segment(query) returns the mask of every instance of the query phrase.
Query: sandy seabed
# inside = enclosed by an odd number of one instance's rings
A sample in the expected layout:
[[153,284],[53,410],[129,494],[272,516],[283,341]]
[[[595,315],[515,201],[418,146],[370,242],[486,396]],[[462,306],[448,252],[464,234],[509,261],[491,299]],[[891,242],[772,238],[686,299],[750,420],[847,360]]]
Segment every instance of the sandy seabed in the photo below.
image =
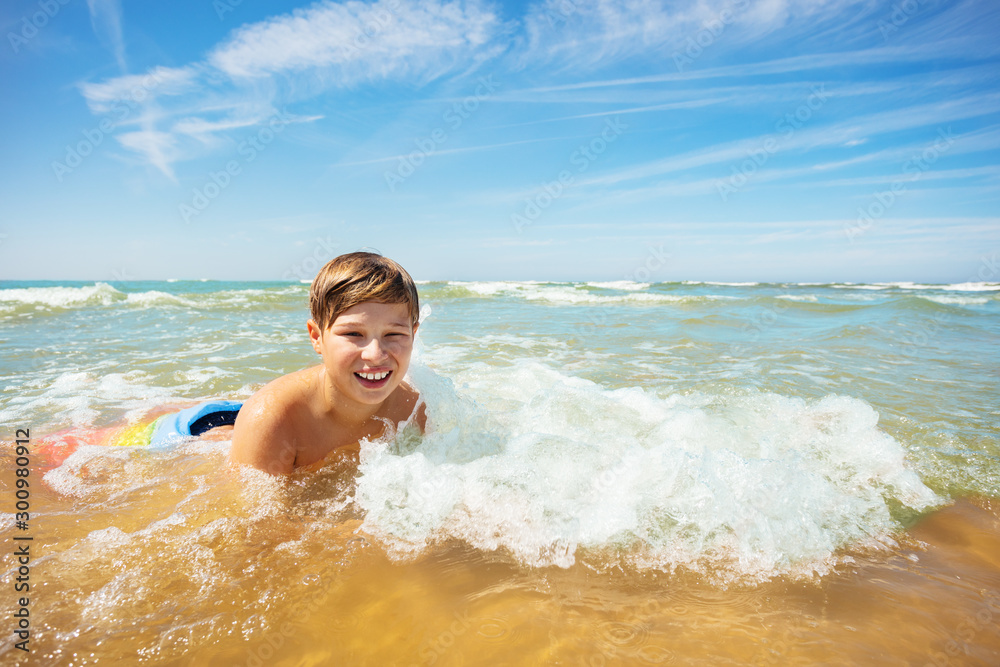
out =
[[[101,517],[74,515],[73,504],[45,493],[63,509],[48,515],[34,545],[31,654],[21,654],[8,639],[1,659],[6,664],[81,665],[123,660],[135,664],[208,665],[747,665],[1000,665],[1000,502],[988,499],[961,500],[923,518],[891,550],[854,555],[830,574],[805,581],[773,580],[762,584],[719,587],[694,574],[598,572],[581,563],[567,569],[521,567],[499,553],[485,553],[456,542],[433,546],[408,561],[394,560],[352,520],[334,525],[262,515],[242,522],[236,531],[225,515],[239,508],[206,498],[205,512],[196,522],[117,515],[114,528],[100,529]],[[135,492],[107,500],[110,507],[136,507]],[[12,590],[13,571],[7,570],[2,587]],[[153,494],[163,498],[171,492],[162,487]],[[3,540],[12,544],[13,530],[7,529]]]

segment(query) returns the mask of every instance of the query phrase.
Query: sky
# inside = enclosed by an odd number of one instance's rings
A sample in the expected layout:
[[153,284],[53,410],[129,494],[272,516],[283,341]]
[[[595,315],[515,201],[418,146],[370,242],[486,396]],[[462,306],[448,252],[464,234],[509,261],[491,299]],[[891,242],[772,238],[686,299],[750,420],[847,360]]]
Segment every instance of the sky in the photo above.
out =
[[0,162],[0,279],[105,281],[178,279],[309,280],[326,260],[344,252],[372,248],[401,262],[417,280],[870,281],[963,282],[1000,279],[1000,2],[990,0],[636,0],[289,2],[254,0],[178,0],[168,3],[109,0],[7,0],[0,9],[3,150]]

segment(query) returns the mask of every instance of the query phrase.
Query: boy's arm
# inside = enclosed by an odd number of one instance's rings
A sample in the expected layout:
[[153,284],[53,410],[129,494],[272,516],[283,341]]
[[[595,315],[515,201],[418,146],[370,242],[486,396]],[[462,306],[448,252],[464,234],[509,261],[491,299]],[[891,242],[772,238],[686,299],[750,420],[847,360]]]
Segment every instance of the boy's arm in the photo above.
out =
[[284,421],[282,413],[267,409],[266,400],[262,401],[258,396],[254,396],[241,408],[234,425],[230,461],[235,464],[246,464],[273,475],[289,474],[293,471],[297,450],[294,440],[289,434],[291,429],[282,428]]

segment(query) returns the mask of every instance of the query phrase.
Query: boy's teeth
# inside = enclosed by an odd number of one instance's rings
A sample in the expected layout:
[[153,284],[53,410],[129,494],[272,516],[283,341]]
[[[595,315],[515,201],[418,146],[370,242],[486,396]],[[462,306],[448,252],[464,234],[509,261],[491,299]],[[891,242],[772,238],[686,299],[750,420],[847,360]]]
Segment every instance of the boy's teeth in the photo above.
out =
[[381,380],[385,378],[389,373],[389,371],[383,371],[385,372],[373,373],[357,373],[362,377],[368,380],[373,381]]

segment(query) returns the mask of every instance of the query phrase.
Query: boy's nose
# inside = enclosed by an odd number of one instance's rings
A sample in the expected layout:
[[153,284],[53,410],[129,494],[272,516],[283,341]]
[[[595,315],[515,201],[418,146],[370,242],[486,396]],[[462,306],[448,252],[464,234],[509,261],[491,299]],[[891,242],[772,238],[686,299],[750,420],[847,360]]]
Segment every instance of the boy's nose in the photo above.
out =
[[362,351],[362,358],[367,361],[378,361],[383,359],[386,355],[377,338],[373,338]]

